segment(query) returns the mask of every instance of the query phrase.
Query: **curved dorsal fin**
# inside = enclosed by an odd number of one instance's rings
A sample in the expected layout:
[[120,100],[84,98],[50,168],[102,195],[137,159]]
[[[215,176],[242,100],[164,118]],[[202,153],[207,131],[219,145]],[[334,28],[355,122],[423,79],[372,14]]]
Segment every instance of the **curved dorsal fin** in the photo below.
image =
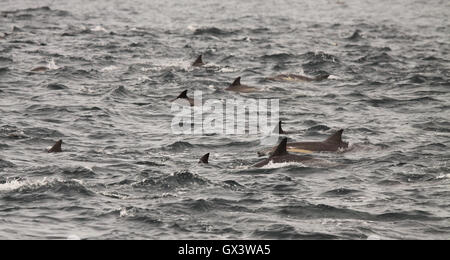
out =
[[241,81],[241,77],[237,77],[231,85],[232,86],[240,86],[241,84],[240,79]]
[[62,140],[59,140],[52,148],[48,150],[48,153],[55,153],[62,152]]
[[331,143],[335,143],[337,144],[342,142],[342,134],[344,130],[342,129],[338,131],[325,140],[325,142]]
[[282,122],[280,119],[279,124],[279,134],[285,134],[285,133],[282,128]]
[[271,156],[270,158],[277,156],[287,155],[287,142],[288,138],[283,138],[283,139],[280,144],[279,144],[274,152]]
[[282,128],[282,121],[280,120],[278,124],[277,124],[273,130],[273,133],[278,134],[285,134],[286,132],[285,133],[283,129]]
[[179,99],[187,99],[188,98],[187,95],[187,91],[189,90],[185,90],[176,98]]
[[210,153],[208,153],[206,154],[200,158],[199,164],[200,163],[208,164],[209,162],[209,157]]
[[204,65],[202,58],[202,55],[199,55],[197,59],[196,59],[192,65],[193,66],[200,66]]

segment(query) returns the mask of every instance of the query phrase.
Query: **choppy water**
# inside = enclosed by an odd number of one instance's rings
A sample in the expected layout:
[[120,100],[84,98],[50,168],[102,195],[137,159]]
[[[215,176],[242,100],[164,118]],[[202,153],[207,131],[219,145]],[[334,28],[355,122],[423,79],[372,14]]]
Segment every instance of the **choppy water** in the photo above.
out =
[[[450,104],[450,3],[444,0],[420,1],[316,1],[143,1],[28,1],[2,0],[0,7],[0,37],[5,32],[13,33],[0,41],[0,238],[60,239],[78,237],[84,239],[395,239],[450,239],[450,172],[449,168]],[[292,140],[321,140],[338,128],[345,128],[344,137],[355,149],[345,153],[316,155],[337,164],[326,167],[307,167],[297,164],[257,169],[248,166],[259,160],[256,153],[261,148],[258,136],[178,136],[170,133],[171,114],[169,101],[185,89],[203,91],[205,98],[232,99],[240,94],[224,92],[224,88],[238,75],[247,84],[263,88],[264,92],[244,95],[253,98],[279,98],[286,130],[297,131]],[[264,78],[282,73],[316,75],[322,72],[332,73],[331,79],[321,82],[266,82]],[[46,154],[45,149],[59,139],[64,139],[63,154]],[[193,69],[190,65],[200,52],[208,64],[206,68]],[[198,165],[197,160],[207,152],[211,152],[210,166]],[[46,73],[33,73],[29,70],[39,66],[50,66]]]

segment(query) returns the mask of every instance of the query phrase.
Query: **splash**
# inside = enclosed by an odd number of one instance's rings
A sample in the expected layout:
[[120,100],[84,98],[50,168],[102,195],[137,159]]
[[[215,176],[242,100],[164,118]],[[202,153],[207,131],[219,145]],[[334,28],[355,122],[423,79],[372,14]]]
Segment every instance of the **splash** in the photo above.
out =
[[304,164],[299,162],[289,162],[279,163],[275,163],[271,161],[268,164],[260,168],[263,169],[270,169],[283,168],[295,166],[296,167],[302,167],[304,168],[309,167]]
[[56,64],[53,58],[48,62],[47,68],[48,67],[49,70],[56,70],[60,68],[56,65]]

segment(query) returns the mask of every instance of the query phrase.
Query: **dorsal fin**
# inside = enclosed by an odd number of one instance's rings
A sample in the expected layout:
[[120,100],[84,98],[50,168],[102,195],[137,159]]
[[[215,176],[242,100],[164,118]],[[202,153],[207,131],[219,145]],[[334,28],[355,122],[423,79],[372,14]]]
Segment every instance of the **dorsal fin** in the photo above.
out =
[[177,98],[178,99],[187,99],[188,98],[187,95],[188,90],[184,90]]
[[52,148],[48,150],[48,153],[55,153],[62,152],[62,140],[59,140]]
[[210,153],[208,153],[206,154],[200,158],[199,164],[200,163],[208,164],[209,162],[209,157]]
[[196,59],[192,65],[193,66],[200,66],[204,65],[202,58],[202,55],[199,55],[197,59]]
[[285,133],[282,128],[282,122],[280,119],[279,124],[279,134],[285,134]]
[[344,130],[342,129],[338,131],[325,140],[325,142],[330,143],[338,144],[342,142],[342,134]]
[[282,121],[280,120],[278,124],[277,124],[273,130],[273,133],[278,134],[285,134],[286,132],[285,133],[283,129],[282,128]]
[[232,86],[240,86],[241,84],[240,79],[241,81],[241,77],[237,77],[231,85]]
[[277,156],[287,155],[287,142],[288,138],[284,138],[281,142],[277,147],[273,154],[272,154],[270,158]]

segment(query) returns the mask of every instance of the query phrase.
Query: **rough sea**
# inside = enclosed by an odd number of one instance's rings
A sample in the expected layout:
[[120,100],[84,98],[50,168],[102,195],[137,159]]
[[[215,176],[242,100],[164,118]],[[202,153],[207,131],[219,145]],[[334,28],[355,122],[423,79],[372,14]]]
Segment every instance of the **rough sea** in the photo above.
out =
[[[450,239],[450,2],[446,0],[376,0],[238,1],[164,0],[98,1],[76,0],[60,1],[0,0],[0,239],[358,239]],[[172,113],[170,101],[186,88],[191,96],[196,91],[202,91],[204,100],[246,98],[279,100],[281,118],[292,142],[323,140],[338,129],[344,129],[343,139],[350,143],[351,150],[334,153],[318,153],[311,156],[328,161],[329,165],[276,164],[261,168],[250,167],[261,159],[256,152],[268,147],[261,144],[261,135],[182,135],[171,132]],[[327,72],[330,79],[318,82],[267,82],[266,77],[289,73],[314,76]],[[224,91],[238,75],[245,84],[260,88],[259,92],[246,94]],[[47,153],[46,149],[62,138],[64,153]],[[207,66],[195,68],[190,65],[201,53]],[[210,165],[198,165],[199,158],[210,152]],[[48,69],[43,72],[30,71],[43,65]]]

